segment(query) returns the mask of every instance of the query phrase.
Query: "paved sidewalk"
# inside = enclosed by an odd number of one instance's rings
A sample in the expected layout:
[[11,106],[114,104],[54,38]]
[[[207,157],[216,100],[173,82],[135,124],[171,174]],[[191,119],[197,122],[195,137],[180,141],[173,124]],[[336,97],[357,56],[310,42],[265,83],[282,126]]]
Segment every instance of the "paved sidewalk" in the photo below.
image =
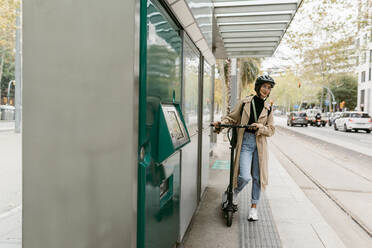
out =
[[22,196],[21,189],[22,185],[21,144],[21,134],[10,131],[0,131],[0,248],[21,248],[21,213],[22,215],[21,206]]
[[22,215],[22,208],[19,206],[11,210],[0,215],[0,248],[21,248],[22,246],[22,235],[21,231]]
[[[236,247],[247,248],[261,247],[305,248],[309,247],[316,248],[341,248],[345,247],[337,235],[328,225],[317,210],[271,152],[269,152],[269,187],[263,194],[258,208],[260,221],[256,222],[248,222],[247,218],[250,201],[250,184],[241,194],[239,205],[239,210],[234,216],[232,227],[228,228],[222,216],[220,207],[221,195],[228,183],[229,171],[210,168],[210,180],[205,195],[185,237],[183,248],[204,248],[227,247],[232,248]],[[211,165],[217,160],[229,161],[229,145],[221,139],[222,135],[219,135],[219,139],[214,151],[215,156],[211,160]]]
[[3,132],[14,131],[15,127],[15,122],[13,121],[8,121],[0,120],[0,132]]
[[[183,242],[182,247],[187,248],[240,248],[239,239],[239,226],[238,218],[239,212],[234,214],[233,222],[231,227],[227,229],[225,220],[222,216],[221,207],[221,197],[228,184],[229,174],[229,170],[224,170],[210,169],[209,174],[209,183],[203,196],[203,198],[186,234]],[[228,147],[225,148],[220,142],[222,142],[222,135],[218,135],[218,143],[214,148],[214,157],[210,160],[212,166],[215,160],[228,160],[230,153]]]

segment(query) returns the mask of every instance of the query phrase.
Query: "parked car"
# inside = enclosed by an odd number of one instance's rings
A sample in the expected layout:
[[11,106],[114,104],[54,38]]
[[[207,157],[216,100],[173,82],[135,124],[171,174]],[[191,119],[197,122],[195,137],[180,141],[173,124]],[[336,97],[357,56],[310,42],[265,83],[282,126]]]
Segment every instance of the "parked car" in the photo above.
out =
[[287,126],[301,125],[302,126],[308,126],[308,118],[306,113],[302,112],[290,112],[287,118]]
[[334,129],[337,130],[342,130],[346,132],[351,132],[349,131],[355,130],[357,133],[359,130],[363,130],[369,133],[370,133],[372,129],[372,120],[368,113],[358,112],[343,112],[339,118],[335,120],[334,125]]

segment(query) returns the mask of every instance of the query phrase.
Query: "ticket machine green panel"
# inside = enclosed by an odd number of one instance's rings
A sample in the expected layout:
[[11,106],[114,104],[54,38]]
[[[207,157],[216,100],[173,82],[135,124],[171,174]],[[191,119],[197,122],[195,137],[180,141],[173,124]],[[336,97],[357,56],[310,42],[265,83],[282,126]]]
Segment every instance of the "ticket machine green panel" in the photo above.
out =
[[153,138],[152,143],[152,147],[157,148],[153,150],[153,157],[156,162],[160,163],[185,145],[190,142],[189,134],[188,133],[179,104],[163,104],[165,103],[159,105],[158,118],[158,128],[154,129],[157,133],[152,135]]
[[[138,159],[139,163],[138,178],[138,231],[137,248],[173,248],[179,236],[179,215],[181,151],[178,150],[188,142],[189,137],[186,129],[183,130],[184,123],[178,103],[181,101],[182,57],[182,40],[179,30],[168,14],[166,9],[162,6],[161,1],[153,0],[141,0],[141,16],[140,71],[139,126]],[[182,140],[178,131],[187,138]],[[171,135],[169,130],[175,130]]]

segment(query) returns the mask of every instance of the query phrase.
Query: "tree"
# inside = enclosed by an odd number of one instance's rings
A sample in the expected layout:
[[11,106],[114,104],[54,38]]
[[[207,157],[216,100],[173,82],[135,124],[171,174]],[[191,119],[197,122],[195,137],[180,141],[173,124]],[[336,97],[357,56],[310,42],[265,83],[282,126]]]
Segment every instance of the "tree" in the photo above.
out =
[[4,89],[6,89],[10,80],[14,79],[14,64],[15,56],[14,52],[15,48],[16,18],[16,11],[20,4],[20,0],[0,0],[0,83],[0,90],[5,93]]
[[[15,64],[14,57],[12,54],[6,53],[4,55],[4,63],[2,67],[2,78],[0,86],[2,90],[1,91],[2,95],[0,98],[1,99],[1,97],[6,97],[7,95],[7,90],[9,82],[15,78]],[[14,97],[14,87],[11,87],[10,96],[10,97]]]
[[240,67],[240,76],[239,93],[239,97],[240,99],[244,96],[243,91],[246,95],[247,94],[249,90],[252,90],[247,86],[251,86],[250,88],[253,88],[252,85],[255,80],[259,74],[260,68],[260,59],[256,58],[241,58],[243,59],[239,59]]
[[220,112],[223,105],[223,88],[222,90],[223,84],[221,78],[217,77],[215,79],[215,90],[214,94],[215,110],[216,112]]
[[355,61],[353,60],[355,36],[357,29],[356,23],[357,17],[355,13],[357,5],[353,1],[343,0],[305,0],[303,4],[295,18],[296,26],[301,26],[301,29],[290,28],[288,34],[285,38],[285,42],[293,49],[302,60],[302,64],[301,73],[313,75],[321,80],[321,84],[328,85],[332,74],[343,72],[350,72],[354,70],[355,66]]
[[[321,89],[319,87],[315,87],[311,84],[300,81],[300,78],[290,71],[288,71],[276,77],[275,78],[276,84],[270,95],[270,99],[272,99],[276,106],[281,106],[289,111],[294,109],[294,105],[296,105],[304,107],[304,102],[310,103],[314,102],[318,102],[317,92]],[[301,88],[297,87],[299,82],[301,82]]]
[[223,77],[226,90],[226,102],[227,100],[226,107],[226,114],[229,114],[231,111],[230,105],[231,99],[231,59],[227,58],[229,59],[224,60],[222,66],[223,66],[223,70],[220,71],[223,71]]
[[[240,71],[239,77],[240,81],[239,88],[239,98],[241,99],[244,94],[248,93],[251,89],[252,84],[258,75],[260,70],[259,71],[260,65],[260,59],[256,58],[242,58],[237,61],[240,67],[239,71]],[[217,61],[217,69],[220,76],[222,80],[226,90],[226,114],[230,113],[231,109],[230,107],[231,97],[231,60],[229,57],[228,59],[222,60]]]
[[334,75],[342,73],[350,73],[354,71],[356,64],[354,60],[355,48],[354,44],[357,31],[358,16],[355,14],[358,7],[356,1],[342,0],[304,0],[287,33],[283,40],[292,50],[299,62],[296,68],[296,74],[304,84],[310,86],[314,89],[325,91],[317,96],[313,95],[313,103],[320,102],[322,107],[323,102],[322,98],[326,92],[322,86],[330,87],[330,83]]
[[[358,86],[357,79],[354,75],[350,74],[346,74],[342,73],[343,74],[337,74],[332,76],[330,80],[330,84],[329,88],[335,96],[335,101],[340,105],[341,102],[344,102],[344,107],[345,107],[351,110],[355,109],[357,105],[357,95],[358,89],[357,91]],[[318,93],[318,98],[326,99],[330,99],[330,103],[332,100],[327,91],[323,91]],[[320,96],[323,92],[323,97]]]
[[361,30],[371,24],[371,14],[370,10],[372,7],[372,1],[370,0],[358,0],[358,20],[357,22],[358,26],[358,30]]
[[335,76],[331,81],[330,84],[330,88],[333,93],[335,97],[336,102],[341,103],[339,102],[345,101],[345,107],[346,107],[351,110],[354,110],[357,105],[357,94],[358,82],[356,77],[351,75],[345,74]]

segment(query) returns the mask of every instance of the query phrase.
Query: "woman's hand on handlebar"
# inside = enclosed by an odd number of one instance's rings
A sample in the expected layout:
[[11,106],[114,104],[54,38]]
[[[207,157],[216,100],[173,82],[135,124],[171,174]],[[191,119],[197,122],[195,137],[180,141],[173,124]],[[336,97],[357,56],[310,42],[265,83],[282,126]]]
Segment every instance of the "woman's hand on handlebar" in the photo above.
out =
[[251,126],[246,127],[246,129],[251,130],[255,130],[258,128],[253,125],[249,125]]
[[255,129],[258,129],[264,126],[262,123],[253,123],[251,124],[254,128],[255,126]]
[[214,132],[218,134],[220,133],[222,129],[220,125],[221,125],[221,122],[218,121],[213,123],[214,128],[213,132]]

